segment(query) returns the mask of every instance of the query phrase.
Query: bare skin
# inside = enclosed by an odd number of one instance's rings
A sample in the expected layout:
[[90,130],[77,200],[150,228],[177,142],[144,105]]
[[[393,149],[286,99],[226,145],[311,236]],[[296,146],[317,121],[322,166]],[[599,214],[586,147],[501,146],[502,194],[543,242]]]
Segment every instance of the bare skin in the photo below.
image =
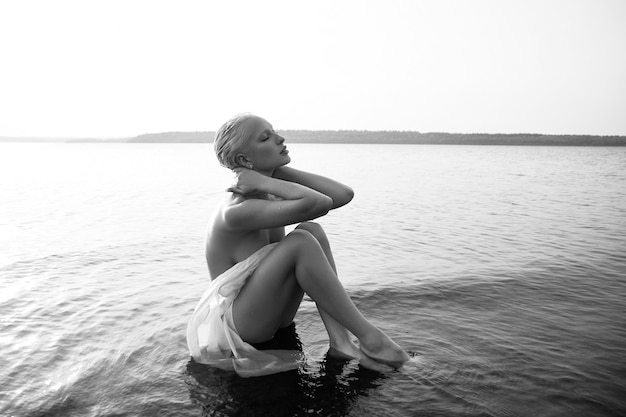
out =
[[[237,157],[242,167],[236,170],[237,182],[230,188],[231,192],[212,217],[207,236],[206,256],[211,278],[216,277],[267,244],[277,242],[277,246],[269,253],[243,287],[233,304],[233,316],[236,327],[242,339],[250,343],[259,343],[271,339],[279,328],[286,326],[292,322],[305,292],[315,301],[329,336],[330,354],[345,358],[358,358],[362,366],[379,371],[400,367],[409,359],[408,355],[386,335],[367,320],[354,305],[337,276],[337,271],[328,240],[321,226],[310,221],[348,203],[354,195],[350,188],[331,179],[286,167],[290,160],[283,140],[264,119],[256,118],[247,121],[250,134],[248,145]],[[302,223],[292,232],[285,237],[284,225]],[[351,333],[359,340],[359,347],[352,340]]]

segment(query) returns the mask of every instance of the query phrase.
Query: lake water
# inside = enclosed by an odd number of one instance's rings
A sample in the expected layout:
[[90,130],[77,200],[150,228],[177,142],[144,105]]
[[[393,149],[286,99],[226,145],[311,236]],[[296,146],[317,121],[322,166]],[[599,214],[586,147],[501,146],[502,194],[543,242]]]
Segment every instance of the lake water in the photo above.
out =
[[332,242],[341,279],[362,312],[412,354],[412,359],[404,368],[384,375],[361,369],[356,363],[326,358],[327,335],[311,301],[305,298],[295,322],[308,361],[300,370],[250,379],[190,362],[185,339],[185,324],[209,280],[204,261],[203,238],[209,212],[231,181],[230,173],[216,164],[209,144],[30,144],[0,143],[0,415],[5,416],[520,416],[626,416],[626,148],[381,145],[290,145],[293,166],[331,176],[355,188],[354,202],[320,219]]

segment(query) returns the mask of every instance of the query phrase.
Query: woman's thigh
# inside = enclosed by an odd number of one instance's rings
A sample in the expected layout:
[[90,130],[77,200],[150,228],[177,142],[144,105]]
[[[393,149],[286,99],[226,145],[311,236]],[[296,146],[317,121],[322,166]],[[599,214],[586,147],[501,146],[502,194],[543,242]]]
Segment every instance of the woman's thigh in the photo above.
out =
[[305,231],[294,231],[284,238],[267,256],[259,265],[241,290],[233,304],[233,317],[237,330],[244,341],[251,343],[259,343],[271,339],[278,328],[285,325],[285,320],[291,320],[303,296],[303,292],[295,277],[295,268],[299,251],[303,245],[311,244],[316,241],[311,234]]

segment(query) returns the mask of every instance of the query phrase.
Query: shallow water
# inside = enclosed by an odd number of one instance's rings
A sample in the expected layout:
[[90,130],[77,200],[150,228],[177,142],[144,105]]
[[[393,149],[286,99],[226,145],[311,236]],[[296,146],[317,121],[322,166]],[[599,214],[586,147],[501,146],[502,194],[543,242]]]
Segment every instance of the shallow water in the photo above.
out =
[[189,361],[184,334],[185,323],[208,281],[202,247],[207,215],[230,181],[229,173],[214,164],[209,146],[194,144],[0,144],[0,257],[0,415],[31,416],[209,415],[434,416],[612,416],[626,415],[626,325],[626,148],[601,148],[332,145],[290,145],[293,166],[328,174],[354,187],[357,195],[351,204],[320,219],[331,239],[341,277],[360,310],[410,352],[413,359],[402,369],[383,375],[361,369],[355,363],[326,358],[327,338],[312,302],[305,298],[295,323],[307,357],[306,366],[296,371],[248,380]]

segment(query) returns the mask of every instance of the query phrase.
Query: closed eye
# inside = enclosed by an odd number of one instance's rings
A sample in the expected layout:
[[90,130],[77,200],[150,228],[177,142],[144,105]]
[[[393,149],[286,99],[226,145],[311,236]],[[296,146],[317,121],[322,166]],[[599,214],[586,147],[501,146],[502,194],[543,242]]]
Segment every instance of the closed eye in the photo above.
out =
[[273,134],[275,134],[276,133],[272,130],[266,130],[261,137],[261,141],[265,141],[271,138]]

